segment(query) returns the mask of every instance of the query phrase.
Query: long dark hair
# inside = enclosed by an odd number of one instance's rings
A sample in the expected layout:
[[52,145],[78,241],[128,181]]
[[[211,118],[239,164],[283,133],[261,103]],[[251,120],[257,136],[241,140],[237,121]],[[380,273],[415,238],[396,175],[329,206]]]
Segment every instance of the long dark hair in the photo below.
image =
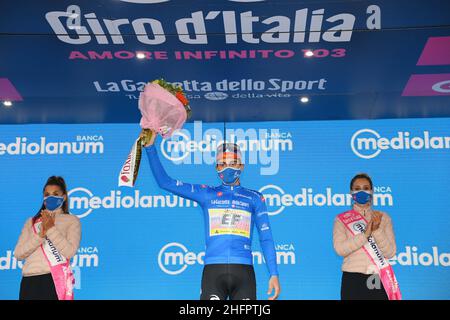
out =
[[[52,176],[47,179],[47,181],[45,185],[44,184],[43,192],[45,192],[45,188],[50,185],[58,186],[66,197],[66,199],[63,203],[62,208],[63,213],[68,214],[69,214],[69,210],[68,206],[69,200],[67,191],[67,187],[64,179],[60,176]],[[33,218],[33,224],[41,215],[41,211],[45,209],[45,206],[43,202],[41,207],[37,213]]]
[[354,182],[358,179],[364,179],[368,180],[368,181],[370,185],[371,190],[373,190],[373,185],[371,177],[368,174],[364,173],[359,173],[353,177],[350,183],[350,190],[353,190],[353,186]]

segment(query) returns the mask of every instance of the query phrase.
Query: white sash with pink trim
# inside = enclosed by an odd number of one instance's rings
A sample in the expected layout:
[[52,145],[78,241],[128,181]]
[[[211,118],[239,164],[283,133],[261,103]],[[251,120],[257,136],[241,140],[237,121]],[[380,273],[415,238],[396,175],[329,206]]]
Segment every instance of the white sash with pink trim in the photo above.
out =
[[[70,261],[60,254],[52,242],[46,237],[44,243],[40,246],[47,261],[50,267],[51,271],[52,278],[54,283],[58,298],[58,300],[74,300],[73,292],[74,278],[73,273],[70,267]],[[40,218],[33,226],[33,229],[36,234],[39,234],[42,222]]]
[[[373,264],[377,267],[380,278],[389,299],[390,300],[401,300],[402,298],[398,283],[391,265],[389,263],[385,258],[383,254],[378,247],[373,236],[370,236],[367,243],[362,247]],[[352,234],[356,235],[364,232],[367,225],[367,222],[361,214],[354,210],[351,210],[338,215],[339,219]]]

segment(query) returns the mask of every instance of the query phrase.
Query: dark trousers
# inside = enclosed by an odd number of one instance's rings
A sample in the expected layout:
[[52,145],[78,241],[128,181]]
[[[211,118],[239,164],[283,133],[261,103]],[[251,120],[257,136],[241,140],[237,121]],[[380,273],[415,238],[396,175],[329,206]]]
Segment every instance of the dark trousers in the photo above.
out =
[[256,300],[256,280],[254,270],[252,265],[238,264],[209,264],[204,267],[202,276],[201,291],[202,289],[200,300],[224,300],[228,299],[233,300]]
[[47,274],[35,276],[22,277],[20,288],[20,292],[19,297],[20,300],[58,300],[57,294],[51,274]]
[[369,280],[369,284],[379,284],[379,289],[374,288],[370,289],[367,283],[368,278],[374,276],[374,275],[369,275],[358,273],[343,272],[342,278],[341,289],[341,300],[389,300],[380,279],[378,275],[375,275],[376,279],[372,278]]

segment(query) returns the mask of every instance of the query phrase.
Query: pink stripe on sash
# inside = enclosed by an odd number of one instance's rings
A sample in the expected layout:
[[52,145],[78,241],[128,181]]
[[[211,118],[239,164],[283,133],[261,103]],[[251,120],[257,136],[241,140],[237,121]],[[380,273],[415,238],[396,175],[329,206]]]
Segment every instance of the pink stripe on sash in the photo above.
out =
[[[47,254],[52,254],[51,252],[47,252],[44,247],[44,243],[40,247],[46,259],[51,271],[52,278],[54,283],[58,298],[58,300],[74,300],[73,291],[74,278],[73,273],[70,267],[70,260],[68,259],[64,262],[52,264]],[[33,229],[36,234],[38,234],[36,227],[37,224],[40,223],[40,219],[33,225]],[[52,243],[46,236],[45,241],[48,243]],[[57,251],[56,255],[60,255]]]
[[[368,240],[369,242],[362,247],[373,264],[377,267],[381,281],[389,299],[390,300],[401,300],[402,298],[400,290],[392,267],[383,255],[377,246],[372,236]],[[338,215],[338,217],[348,230],[354,235],[361,234],[361,230],[358,231],[350,227],[351,224],[358,221],[363,221],[367,227],[368,222],[363,216],[354,210],[351,210]]]

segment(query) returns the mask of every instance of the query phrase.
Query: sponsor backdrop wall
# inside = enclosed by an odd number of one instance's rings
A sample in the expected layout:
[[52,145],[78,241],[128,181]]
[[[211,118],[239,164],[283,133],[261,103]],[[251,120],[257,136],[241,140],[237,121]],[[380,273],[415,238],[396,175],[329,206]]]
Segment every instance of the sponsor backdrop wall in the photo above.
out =
[[[261,191],[266,197],[276,243],[282,288],[282,299],[339,299],[342,258],[335,254],[332,244],[332,227],[335,216],[351,206],[348,194],[350,177],[359,172],[368,172],[374,179],[376,208],[392,215],[397,242],[397,256],[392,261],[405,299],[450,299],[449,197],[450,191],[450,119],[401,120],[318,122],[210,123],[190,123],[169,141],[157,140],[159,154],[169,174],[183,181],[218,185],[213,163],[215,147],[226,129],[228,139],[236,139],[242,146],[246,164],[242,180],[244,186]],[[71,212],[82,219],[82,245],[73,260],[76,277],[76,299],[197,299],[199,295],[204,246],[203,223],[200,210],[195,203],[180,199],[158,188],[150,172],[144,153],[136,188],[119,188],[117,184],[119,171],[140,128],[134,124],[96,124],[92,125],[4,125],[0,127],[1,222],[0,227],[0,299],[14,299],[18,297],[22,263],[14,259],[13,250],[25,220],[36,213],[42,203],[42,188],[49,175],[63,175],[69,186]],[[259,299],[265,299],[268,276],[255,235],[254,255]]]

